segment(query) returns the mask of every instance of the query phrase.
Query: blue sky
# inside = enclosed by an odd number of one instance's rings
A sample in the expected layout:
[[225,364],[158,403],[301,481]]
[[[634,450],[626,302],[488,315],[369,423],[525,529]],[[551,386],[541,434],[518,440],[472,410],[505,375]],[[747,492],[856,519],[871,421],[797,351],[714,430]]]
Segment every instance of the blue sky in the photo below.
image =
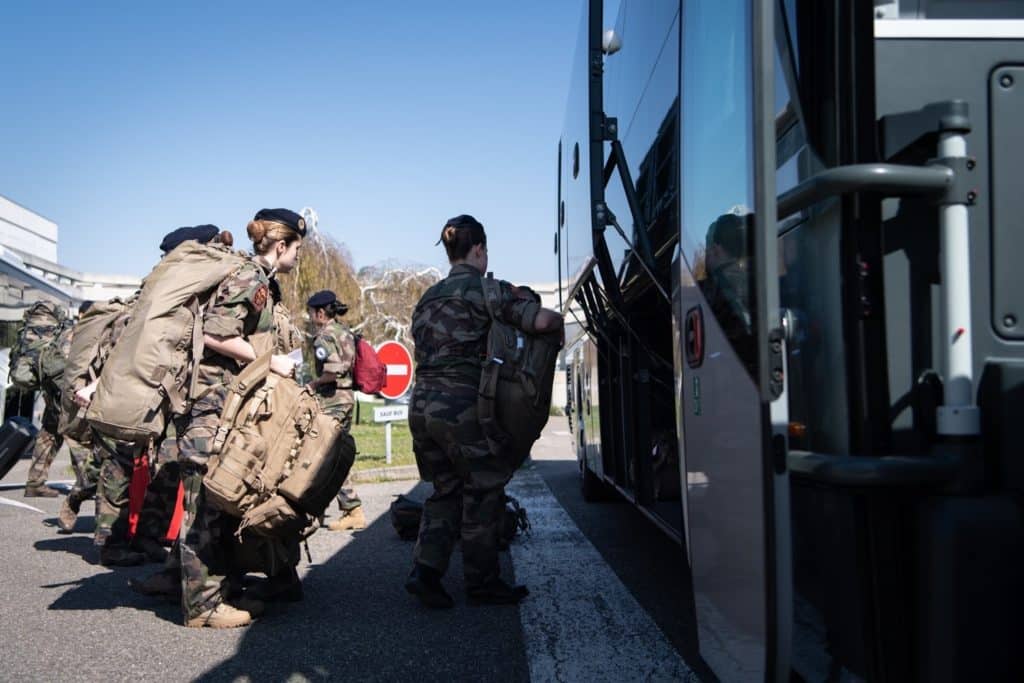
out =
[[0,8],[0,193],[60,224],[60,263],[80,270],[145,275],[157,258],[159,238],[176,226],[212,222],[244,238],[244,224],[260,207],[315,207],[322,230],[350,248],[357,268],[391,258],[445,267],[443,248],[433,246],[445,218],[463,212],[475,214],[488,228],[491,267],[499,277],[522,282],[554,281],[557,267],[552,249],[555,209],[556,151],[582,2],[578,0],[522,0],[513,3],[464,0],[363,0],[297,3],[4,2]]

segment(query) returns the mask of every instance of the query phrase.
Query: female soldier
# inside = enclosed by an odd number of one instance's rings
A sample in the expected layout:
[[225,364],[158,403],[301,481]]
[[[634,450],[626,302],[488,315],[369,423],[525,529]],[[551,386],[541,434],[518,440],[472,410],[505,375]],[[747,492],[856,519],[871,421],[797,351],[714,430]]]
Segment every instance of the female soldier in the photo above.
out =
[[[251,612],[233,607],[225,602],[222,585],[229,570],[229,547],[226,540],[232,521],[205,503],[202,481],[229,384],[244,364],[252,361],[258,356],[249,338],[272,330],[271,280],[277,272],[288,272],[294,267],[306,228],[301,216],[286,209],[262,209],[247,225],[256,256],[221,283],[203,315],[205,353],[196,368],[199,396],[178,439],[185,496],[185,514],[179,542],[184,620],[187,626],[220,628],[243,626],[251,622]],[[270,364],[272,372],[289,377],[294,372],[294,362],[285,355],[275,353]],[[257,603],[251,609],[256,612],[261,606]]]
[[[353,364],[355,356],[355,337],[349,328],[338,320],[348,309],[346,305],[338,300],[334,292],[323,290],[312,295],[307,302],[309,317],[317,331],[313,344],[316,378],[306,386],[318,395],[324,412],[337,418],[347,433],[350,429],[354,404],[353,379]],[[330,530],[365,529],[365,518],[360,499],[353,489],[347,487],[347,479],[337,497],[342,517],[329,523]]]
[[[492,604],[517,603],[529,593],[524,586],[510,586],[499,578],[498,544],[499,522],[504,506],[504,487],[513,474],[511,465],[490,450],[477,418],[477,397],[491,319],[485,303],[481,279],[488,262],[485,228],[472,216],[461,215],[447,221],[441,236],[452,267],[448,276],[427,290],[413,311],[412,326],[416,359],[416,380],[408,418],[415,454],[422,478],[433,483],[434,493],[426,500],[418,539],[414,552],[414,567],[404,587],[429,607],[452,607],[453,601],[440,584],[456,540],[461,536],[467,596],[471,602]],[[556,312],[546,309],[508,283],[501,280],[501,302],[495,315],[528,333],[558,331],[563,320]]]

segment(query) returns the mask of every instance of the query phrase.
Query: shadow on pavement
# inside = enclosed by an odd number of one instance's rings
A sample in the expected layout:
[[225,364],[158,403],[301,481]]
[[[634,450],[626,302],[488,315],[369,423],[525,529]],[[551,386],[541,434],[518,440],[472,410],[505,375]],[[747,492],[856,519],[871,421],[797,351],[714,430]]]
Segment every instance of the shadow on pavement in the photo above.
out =
[[34,542],[34,547],[37,551],[54,552],[62,552],[76,555],[90,564],[96,564],[98,560],[98,549],[93,543],[92,536],[76,535],[63,535]]
[[[413,544],[398,539],[386,512],[366,529],[356,533],[347,545],[329,557],[316,557],[304,580],[305,599],[253,623],[245,633],[234,655],[199,678],[205,681],[234,680],[243,677],[249,681],[314,680],[352,678],[368,680],[530,680],[516,607],[479,608],[466,606],[461,577],[461,556],[457,549],[444,584],[457,601],[454,610],[426,610],[402,588],[411,565]],[[420,483],[410,495],[421,500],[429,493],[429,485]],[[511,576],[508,554],[502,553],[503,574]],[[318,534],[347,533],[322,530]]]

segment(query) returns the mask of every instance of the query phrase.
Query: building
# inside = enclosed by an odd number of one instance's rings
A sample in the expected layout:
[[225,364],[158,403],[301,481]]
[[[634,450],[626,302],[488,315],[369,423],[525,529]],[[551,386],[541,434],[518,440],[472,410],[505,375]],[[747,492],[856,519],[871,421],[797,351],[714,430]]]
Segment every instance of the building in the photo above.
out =
[[10,346],[10,324],[20,320],[26,307],[39,300],[52,300],[74,311],[83,300],[104,300],[117,296],[127,296],[139,287],[141,280],[135,277],[84,273],[57,264],[58,227],[55,222],[0,195],[0,347]]

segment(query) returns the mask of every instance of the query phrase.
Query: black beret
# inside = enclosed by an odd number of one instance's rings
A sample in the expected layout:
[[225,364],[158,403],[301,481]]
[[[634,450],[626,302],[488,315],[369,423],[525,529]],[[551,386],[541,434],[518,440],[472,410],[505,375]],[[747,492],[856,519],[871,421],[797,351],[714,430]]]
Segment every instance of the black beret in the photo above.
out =
[[334,292],[329,290],[322,290],[311,295],[307,302],[307,306],[313,308],[322,308],[327,306],[336,301],[337,298]]
[[306,237],[306,224],[304,219],[298,214],[290,210],[282,208],[275,209],[262,209],[255,215],[254,220],[276,222],[287,226],[296,232],[302,237]]
[[220,231],[218,226],[207,224],[190,227],[181,227],[167,234],[163,239],[160,245],[161,252],[168,253],[185,241],[194,240],[204,244],[209,242],[217,236]]

